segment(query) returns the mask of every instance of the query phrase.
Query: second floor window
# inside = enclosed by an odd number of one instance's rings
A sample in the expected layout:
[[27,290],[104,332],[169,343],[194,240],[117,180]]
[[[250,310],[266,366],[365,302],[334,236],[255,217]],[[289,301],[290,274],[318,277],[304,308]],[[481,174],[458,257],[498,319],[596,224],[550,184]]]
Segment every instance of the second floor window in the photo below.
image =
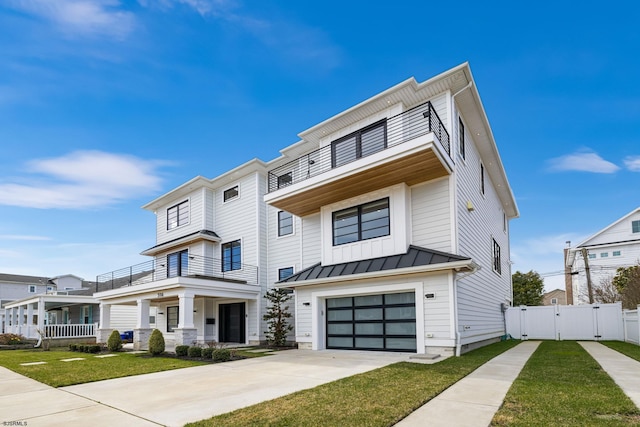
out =
[[500,246],[496,241],[494,238],[493,243],[493,269],[496,273],[501,274],[501,250]]
[[222,244],[222,272],[226,271],[239,270],[242,268],[241,263],[241,241],[238,240]]
[[459,118],[459,151],[462,158],[465,159],[465,134],[464,125],[461,118]]
[[171,207],[167,211],[167,230],[170,230],[186,224],[189,222],[189,201],[187,200]]
[[385,198],[358,206],[345,209],[333,213],[333,245],[335,246],[374,238],[389,235],[390,229],[389,198]]
[[188,263],[189,259],[188,254],[188,250],[184,250],[167,255],[167,278],[170,278],[180,276],[186,276],[188,273]]
[[282,236],[289,235],[293,233],[293,219],[292,214],[284,211],[278,211],[278,236]]
[[332,142],[331,146],[332,164],[333,168],[338,167],[363,157],[365,157],[380,151],[387,147],[386,120],[382,120],[337,140]]
[[632,221],[632,233],[640,233],[640,220],[635,220],[637,221]]
[[280,281],[286,279],[286,278],[291,276],[294,272],[294,268],[292,267],[287,267],[285,268],[280,268],[278,271],[278,280]]
[[223,201],[226,202],[234,199],[238,197],[239,197],[239,188],[237,185],[233,187],[224,191],[223,194]]

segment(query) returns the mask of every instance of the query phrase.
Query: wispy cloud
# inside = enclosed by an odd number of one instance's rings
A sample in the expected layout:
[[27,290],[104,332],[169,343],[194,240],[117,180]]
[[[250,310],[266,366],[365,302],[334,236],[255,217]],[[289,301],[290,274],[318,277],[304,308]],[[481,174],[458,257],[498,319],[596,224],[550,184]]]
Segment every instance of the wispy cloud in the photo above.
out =
[[16,10],[36,16],[52,24],[61,32],[70,37],[103,36],[113,37],[117,39],[124,39],[132,31],[136,24],[134,13],[122,9],[121,1],[115,0],[9,0],[9,6]]
[[624,163],[627,169],[634,172],[640,172],[640,156],[628,156],[624,159]]
[[584,150],[548,160],[549,169],[552,171],[577,171],[609,174],[617,172],[620,168],[620,167],[613,163],[604,159],[596,153],[590,150]]
[[46,241],[51,240],[50,238],[45,236],[27,235],[10,235],[6,234],[4,235],[0,235],[0,240],[8,240],[31,241]]
[[56,158],[33,160],[27,164],[26,170],[32,174],[28,176],[28,183],[0,183],[0,204],[15,206],[46,209],[51,208],[74,209],[89,208],[109,205],[146,194],[158,190],[161,181],[155,170],[163,163],[139,158],[132,156],[95,151],[78,151]]

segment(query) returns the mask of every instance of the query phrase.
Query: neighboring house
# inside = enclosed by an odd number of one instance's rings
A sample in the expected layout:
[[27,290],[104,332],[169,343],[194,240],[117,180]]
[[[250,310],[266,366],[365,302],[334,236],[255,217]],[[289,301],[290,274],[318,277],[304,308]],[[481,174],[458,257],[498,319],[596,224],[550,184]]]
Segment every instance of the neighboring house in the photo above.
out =
[[566,291],[558,289],[548,292],[543,294],[542,305],[546,306],[551,305],[567,305],[566,296]]
[[569,304],[583,304],[589,301],[585,260],[583,255],[586,251],[592,287],[600,286],[603,282],[610,280],[615,276],[617,268],[640,264],[640,208],[637,208],[585,240],[574,247],[570,247],[565,250],[566,289]]
[[300,348],[317,349],[331,348],[440,353],[462,352],[505,335],[503,309],[512,302],[509,221],[519,214],[469,67],[465,63],[420,84],[411,78],[299,134],[301,140],[281,151],[281,156],[267,163],[255,159],[213,179],[195,178],[144,206],[156,215],[156,244],[142,253],[152,257],[151,261],[97,277],[101,310],[99,339],[105,340],[111,329],[109,310],[118,305],[134,305],[139,315],[133,343],[139,348],[145,348],[151,328],[146,320],[150,307],[157,307],[157,324],[167,339],[179,344],[208,341],[256,344],[265,340],[265,291],[273,286],[294,289],[295,333],[290,336]]

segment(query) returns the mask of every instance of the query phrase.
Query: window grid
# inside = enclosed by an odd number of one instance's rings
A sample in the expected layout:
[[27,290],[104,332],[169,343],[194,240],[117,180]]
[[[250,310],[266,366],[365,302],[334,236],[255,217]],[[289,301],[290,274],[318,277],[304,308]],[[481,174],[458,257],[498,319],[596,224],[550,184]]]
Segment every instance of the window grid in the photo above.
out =
[[186,224],[189,222],[189,202],[190,201],[186,200],[178,204],[167,209],[167,230],[170,230]]
[[389,197],[342,210],[333,213],[333,245],[336,246],[389,235],[390,231]]
[[239,195],[239,188],[237,185],[233,187],[228,189],[223,192],[223,201],[226,202],[230,200],[232,200],[238,197]]
[[222,272],[237,270],[241,270],[241,241],[239,240],[238,240],[222,244]]
[[617,256],[621,256],[621,251],[613,251],[612,256],[617,257]]
[[640,220],[634,220],[636,221],[632,221],[632,233],[640,233]]
[[279,237],[288,235],[293,234],[293,215],[285,211],[278,211],[278,235]]
[[497,240],[493,239],[493,269],[496,273],[501,274],[501,250],[500,245],[495,241]]

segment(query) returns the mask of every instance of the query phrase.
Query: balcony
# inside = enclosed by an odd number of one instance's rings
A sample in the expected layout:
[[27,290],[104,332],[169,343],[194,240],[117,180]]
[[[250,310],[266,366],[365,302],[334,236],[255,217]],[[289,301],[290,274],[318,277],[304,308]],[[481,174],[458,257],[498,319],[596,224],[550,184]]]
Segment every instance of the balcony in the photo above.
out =
[[298,216],[303,216],[319,211],[321,206],[404,182],[411,185],[449,175],[452,169],[450,136],[431,103],[427,102],[402,113],[370,126],[272,170],[268,174],[268,194],[264,197],[267,203]]
[[254,285],[258,284],[258,267],[246,264],[225,262],[217,259],[188,254],[184,252],[177,257],[168,256],[161,258],[156,258],[152,260],[97,276],[95,292],[99,292],[131,286],[140,285],[176,277],[184,277],[210,280],[232,284]]

